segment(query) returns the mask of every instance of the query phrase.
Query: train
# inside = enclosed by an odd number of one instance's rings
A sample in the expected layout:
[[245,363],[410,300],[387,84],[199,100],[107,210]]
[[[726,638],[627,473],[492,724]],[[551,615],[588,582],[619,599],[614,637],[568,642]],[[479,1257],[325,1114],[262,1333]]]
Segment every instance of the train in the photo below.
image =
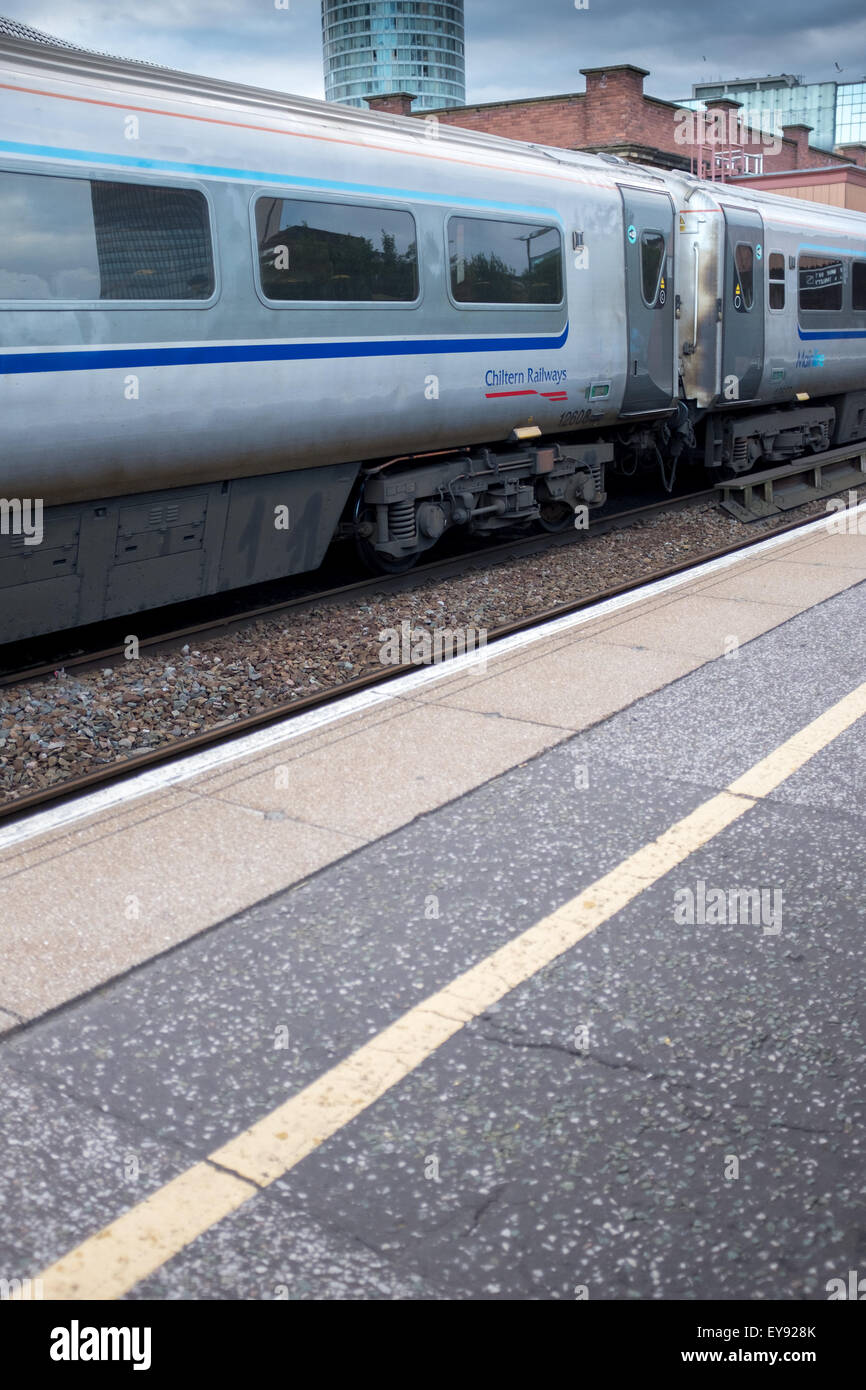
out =
[[367,565],[384,573],[404,571],[454,527],[479,536],[536,525],[557,531],[603,503],[611,472],[653,469],[669,491],[678,465],[701,468],[716,478],[866,438],[866,215],[598,155],[513,141],[429,120],[366,112],[2,35],[0,60],[0,642],[14,641],[316,569],[334,540],[353,542]]

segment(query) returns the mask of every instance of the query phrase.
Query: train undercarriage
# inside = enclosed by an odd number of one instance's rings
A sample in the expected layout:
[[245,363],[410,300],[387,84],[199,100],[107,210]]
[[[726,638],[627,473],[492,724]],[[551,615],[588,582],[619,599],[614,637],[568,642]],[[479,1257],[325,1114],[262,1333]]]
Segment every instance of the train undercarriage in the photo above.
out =
[[486,448],[388,461],[363,473],[348,529],[354,534],[360,555],[368,567],[388,574],[408,569],[453,526],[463,527],[469,535],[482,536],[535,523],[552,532],[574,526],[591,509],[603,505],[605,467],[613,461],[614,450],[611,442],[542,442],[524,445],[517,439],[510,448]]
[[[363,472],[340,534],[353,536],[364,564],[381,573],[405,572],[451,528],[460,527],[474,537],[536,525],[553,532],[587,525],[589,512],[606,501],[605,479],[610,470],[624,477],[657,473],[663,490],[672,493],[680,465],[702,472],[715,484],[765,465],[823,452],[866,437],[866,390],[828,399],[753,409],[698,411],[681,402],[664,418],[615,429],[588,442],[542,440],[537,430],[516,432],[511,444],[387,460]],[[537,437],[527,440],[519,438],[523,432]]]

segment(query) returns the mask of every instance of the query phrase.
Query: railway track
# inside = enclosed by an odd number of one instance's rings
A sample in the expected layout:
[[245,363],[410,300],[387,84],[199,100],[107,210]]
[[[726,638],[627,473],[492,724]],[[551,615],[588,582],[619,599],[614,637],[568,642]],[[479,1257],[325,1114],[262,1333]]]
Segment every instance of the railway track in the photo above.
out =
[[[324,706],[340,698],[381,685],[418,668],[410,663],[381,669],[251,715],[213,725],[210,729],[129,757],[83,775],[19,796],[0,806],[0,822],[18,818],[140,773],[172,762],[191,753],[229,741],[289,718]],[[488,647],[509,636],[684,572],[706,562],[751,549],[771,536],[794,532],[813,522],[814,516],[786,523],[727,546],[695,555],[654,572],[506,624],[487,633]],[[449,561],[425,567],[425,574],[454,563]],[[334,596],[366,587],[361,585],[333,591]],[[683,504],[705,494],[695,494],[678,500]],[[636,508],[630,514],[646,513],[654,508]],[[608,519],[612,523],[623,520],[624,512]],[[314,601],[308,598],[302,602],[321,602],[326,595],[320,595]],[[477,552],[466,561],[480,558]],[[274,605],[278,609],[297,605]],[[409,576],[398,577],[405,584]],[[483,557],[489,559],[490,550]]]

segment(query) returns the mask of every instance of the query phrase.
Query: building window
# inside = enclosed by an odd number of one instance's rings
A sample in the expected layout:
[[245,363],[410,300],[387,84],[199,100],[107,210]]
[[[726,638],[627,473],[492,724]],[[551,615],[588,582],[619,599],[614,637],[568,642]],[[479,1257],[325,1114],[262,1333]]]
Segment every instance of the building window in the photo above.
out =
[[844,276],[842,260],[829,257],[801,254],[798,261],[799,293],[799,307],[801,311],[838,311],[842,309]]
[[734,308],[742,312],[751,310],[754,299],[754,249],[750,243],[738,243],[735,250],[735,258]]
[[545,305],[559,304],[562,299],[562,249],[560,232],[555,226],[500,221],[491,219],[452,217],[448,225],[451,284],[454,299],[461,304],[522,304]]
[[854,260],[852,267],[852,309],[857,312],[866,312],[866,261],[860,260]]
[[208,208],[205,197],[197,190],[0,171],[0,299],[49,301],[149,301],[210,299],[215,283]]
[[768,260],[769,298],[769,308],[773,310],[783,310],[785,306],[785,259],[782,253],[770,253]]
[[268,197],[257,198],[255,210],[261,285],[266,298],[281,301],[413,302],[418,297],[418,274],[415,220],[409,213],[388,208]]
[[645,230],[641,236],[641,276],[642,292],[645,303],[652,308],[656,304],[665,256],[665,238],[660,232]]

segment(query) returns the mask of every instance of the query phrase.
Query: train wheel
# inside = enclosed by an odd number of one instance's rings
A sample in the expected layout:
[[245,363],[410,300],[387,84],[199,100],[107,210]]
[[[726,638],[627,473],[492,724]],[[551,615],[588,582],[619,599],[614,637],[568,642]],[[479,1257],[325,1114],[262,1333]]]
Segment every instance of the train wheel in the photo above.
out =
[[551,533],[564,532],[574,525],[574,510],[569,504],[561,501],[550,500],[541,503],[538,521],[542,529]]
[[[386,575],[397,575],[408,572],[416,564],[418,557],[416,553],[397,559],[379,552],[367,537],[356,533],[355,542],[357,553],[363,565],[372,573]],[[369,508],[358,512],[356,519],[362,524],[369,523],[374,523],[374,513]]]

